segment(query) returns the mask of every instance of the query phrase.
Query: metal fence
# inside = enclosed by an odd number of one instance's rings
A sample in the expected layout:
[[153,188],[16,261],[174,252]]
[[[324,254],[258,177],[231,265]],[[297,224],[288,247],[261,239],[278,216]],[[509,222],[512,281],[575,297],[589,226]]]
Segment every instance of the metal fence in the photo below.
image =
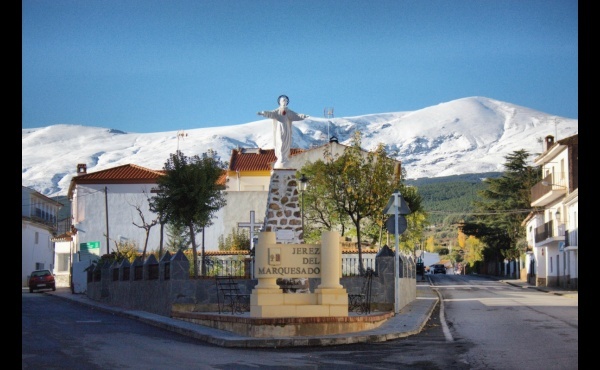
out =
[[[361,275],[359,269],[359,259],[355,257],[342,257],[342,276],[356,276]],[[365,270],[369,268],[375,270],[375,258],[362,258],[363,266]]]
[[[245,277],[251,276],[250,265],[249,261],[245,260],[228,259],[210,258],[205,258],[205,276],[211,277],[218,276],[222,276]],[[193,270],[192,268],[189,275],[193,275]]]
[[[252,276],[251,270],[252,262],[250,259],[244,260],[213,258],[205,258],[205,277],[224,276],[230,276],[243,278]],[[356,257],[347,257],[343,256],[341,262],[342,276],[356,276],[360,275],[359,266],[359,259]],[[376,265],[375,258],[362,258],[364,270],[368,268],[375,270]],[[190,270],[190,275],[193,276],[193,267]]]

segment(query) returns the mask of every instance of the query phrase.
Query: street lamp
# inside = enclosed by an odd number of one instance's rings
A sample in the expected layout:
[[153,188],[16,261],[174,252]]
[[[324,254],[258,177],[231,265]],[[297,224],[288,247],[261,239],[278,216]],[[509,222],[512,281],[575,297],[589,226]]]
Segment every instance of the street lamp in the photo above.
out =
[[301,174],[299,181],[300,181],[300,185],[301,203],[301,220],[302,232],[304,235],[304,203],[303,196],[304,192],[306,189],[308,181],[308,178],[303,174]]

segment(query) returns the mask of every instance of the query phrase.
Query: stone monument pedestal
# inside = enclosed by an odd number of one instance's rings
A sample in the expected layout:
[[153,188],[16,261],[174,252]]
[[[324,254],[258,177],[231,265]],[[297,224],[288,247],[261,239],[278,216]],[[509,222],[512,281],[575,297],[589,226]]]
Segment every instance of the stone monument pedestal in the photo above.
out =
[[[337,232],[325,231],[322,236],[321,244],[281,244],[276,242],[276,234],[272,232],[260,232],[255,252],[255,275],[259,281],[252,292],[250,302],[250,317],[255,318],[314,317],[331,317],[348,316],[348,294],[339,281],[341,274],[341,249],[339,243],[339,236]],[[298,276],[321,277],[321,283],[313,293],[289,294],[283,292],[276,283],[277,278],[289,277],[293,278]]]

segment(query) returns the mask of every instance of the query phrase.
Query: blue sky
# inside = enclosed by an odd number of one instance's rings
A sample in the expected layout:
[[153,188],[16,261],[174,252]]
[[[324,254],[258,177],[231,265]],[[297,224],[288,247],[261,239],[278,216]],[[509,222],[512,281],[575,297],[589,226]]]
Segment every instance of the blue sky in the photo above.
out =
[[491,1],[463,0],[359,0],[201,0],[22,0],[22,129],[60,124],[72,124],[113,128],[129,132],[159,132],[234,125],[260,120],[257,111],[276,109],[279,94],[289,95],[291,109],[315,117],[323,117],[325,108],[333,107],[335,118],[390,112],[413,111],[464,97],[480,96],[508,102],[566,118],[578,119],[578,2],[573,0],[513,0]]

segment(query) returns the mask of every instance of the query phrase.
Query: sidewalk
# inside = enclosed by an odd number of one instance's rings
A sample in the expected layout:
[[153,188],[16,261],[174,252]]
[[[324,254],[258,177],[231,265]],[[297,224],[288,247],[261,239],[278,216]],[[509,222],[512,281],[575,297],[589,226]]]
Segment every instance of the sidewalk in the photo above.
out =
[[369,343],[382,342],[405,337],[417,334],[422,330],[439,301],[439,297],[427,281],[417,281],[417,298],[412,302],[400,310],[399,314],[394,316],[377,328],[360,332],[330,335],[295,337],[255,338],[244,336],[234,333],[142,311],[125,309],[101,303],[90,299],[84,294],[72,294],[69,288],[58,288],[54,291],[46,291],[45,293],[62,299],[66,299],[96,308],[103,311],[138,320],[154,326],[224,347],[263,348],[310,346],[327,346],[360,343]]
[[516,287],[520,287],[526,289],[534,289],[539,291],[570,298],[578,299],[578,290],[571,290],[559,287],[552,287],[536,286],[528,283],[519,279],[506,278],[491,276],[485,276],[488,278],[502,282]]

